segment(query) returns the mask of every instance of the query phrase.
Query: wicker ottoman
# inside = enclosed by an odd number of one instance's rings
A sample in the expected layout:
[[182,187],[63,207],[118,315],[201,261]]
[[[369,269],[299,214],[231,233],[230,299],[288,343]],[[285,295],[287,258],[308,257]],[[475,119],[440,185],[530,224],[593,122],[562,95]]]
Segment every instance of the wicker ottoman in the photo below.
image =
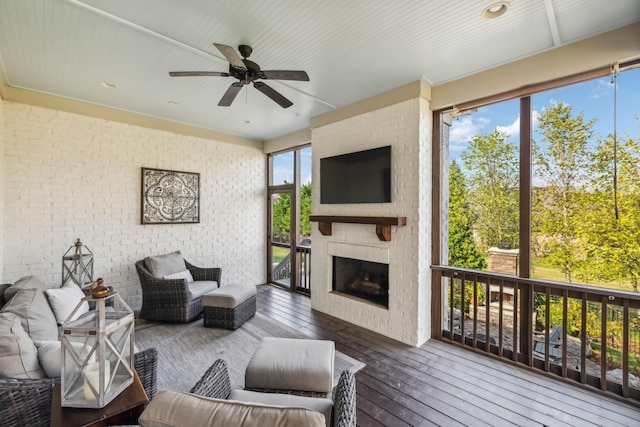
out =
[[255,315],[256,309],[256,287],[251,285],[230,284],[211,291],[202,296],[202,303],[204,314],[204,326],[222,328],[234,330],[240,327],[246,320]]

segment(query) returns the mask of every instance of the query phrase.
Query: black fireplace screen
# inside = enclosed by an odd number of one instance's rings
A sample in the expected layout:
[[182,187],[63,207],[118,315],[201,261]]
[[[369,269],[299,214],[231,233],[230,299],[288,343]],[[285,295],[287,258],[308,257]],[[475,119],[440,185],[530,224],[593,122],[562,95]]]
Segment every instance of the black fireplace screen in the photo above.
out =
[[348,258],[333,256],[333,291],[344,293],[373,303],[388,308],[389,274],[389,265],[385,264]]

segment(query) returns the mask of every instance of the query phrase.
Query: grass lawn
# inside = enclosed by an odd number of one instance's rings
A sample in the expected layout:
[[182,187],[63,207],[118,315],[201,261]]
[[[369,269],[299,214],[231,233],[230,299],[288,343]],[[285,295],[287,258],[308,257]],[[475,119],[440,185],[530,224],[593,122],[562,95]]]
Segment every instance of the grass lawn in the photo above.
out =
[[290,253],[290,249],[276,246],[272,246],[272,261],[274,265],[276,265]]
[[[565,282],[564,273],[557,267],[551,265],[540,258],[532,258],[532,277],[534,278],[553,281]],[[572,279],[572,282],[576,284],[584,284],[594,286],[617,289],[629,291],[633,291],[633,287],[629,281],[613,282],[609,282],[594,280],[585,281],[577,272]]]

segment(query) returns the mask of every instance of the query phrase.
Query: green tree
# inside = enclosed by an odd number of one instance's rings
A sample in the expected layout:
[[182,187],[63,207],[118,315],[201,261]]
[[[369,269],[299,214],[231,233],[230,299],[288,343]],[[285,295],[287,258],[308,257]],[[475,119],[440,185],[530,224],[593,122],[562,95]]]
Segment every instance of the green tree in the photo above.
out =
[[311,198],[311,189],[312,191],[311,183],[307,183],[302,186],[300,190],[300,208],[301,212],[300,219],[301,234],[304,236],[311,236],[311,224],[309,218],[311,214],[312,207]]
[[272,208],[272,218],[273,236],[274,240],[287,242],[289,241],[291,209],[291,196],[287,193],[281,193],[276,196],[277,198]]
[[[288,243],[288,236],[290,232],[291,198],[288,193],[282,193],[277,196],[277,199],[273,206],[273,233],[281,236],[285,236]],[[310,236],[311,232],[311,224],[309,220],[311,212],[311,182],[300,187],[300,220],[301,234],[304,236]]]
[[543,254],[551,264],[561,268],[567,282],[572,282],[572,276],[585,260],[584,223],[584,216],[587,206],[584,195],[589,171],[589,157],[588,144],[593,134],[594,119],[586,121],[582,112],[574,116],[571,106],[560,102],[543,109],[539,121],[539,132],[542,138],[540,142],[534,141],[532,148],[532,160],[534,167],[534,178],[543,186],[533,193],[533,230],[540,236],[537,240]]
[[588,255],[588,267],[591,275],[604,281],[630,281],[634,291],[638,292],[638,286],[640,279],[640,209],[640,138],[634,139],[628,136],[619,139],[616,144],[617,160],[617,190],[614,195],[614,140],[612,134],[604,141],[599,143],[593,157],[592,188],[589,210],[585,213],[585,221],[587,225]]
[[470,209],[468,201],[468,192],[465,184],[465,180],[460,168],[455,160],[451,163],[449,170],[449,192],[448,233],[448,264],[452,266],[482,270],[486,269],[487,265],[484,254],[480,251],[476,243],[473,233],[473,215]]
[[462,153],[461,157],[466,168],[469,172],[468,180],[469,186],[469,202],[475,217],[475,227],[482,249],[494,246],[504,248],[517,248],[519,244],[518,230],[519,210],[518,186],[519,180],[517,146],[507,141],[508,135],[496,129],[489,134],[479,134],[473,137],[466,151]]

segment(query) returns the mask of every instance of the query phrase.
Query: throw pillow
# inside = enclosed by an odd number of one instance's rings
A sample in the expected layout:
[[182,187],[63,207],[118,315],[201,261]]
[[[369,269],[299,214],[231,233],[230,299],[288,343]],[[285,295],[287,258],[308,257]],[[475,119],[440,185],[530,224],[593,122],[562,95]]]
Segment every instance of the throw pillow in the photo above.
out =
[[0,376],[23,379],[39,379],[46,378],[46,375],[39,365],[36,349],[32,340],[22,326],[20,318],[12,313],[4,312],[0,314]]
[[[56,378],[61,376],[62,350],[62,343],[59,341],[44,341],[40,342],[34,342],[37,349],[37,354],[40,365],[49,378]],[[74,347],[74,352],[82,357],[86,358],[91,348],[75,341],[70,344]],[[65,360],[68,372],[76,364],[68,355],[66,360]],[[90,359],[90,363],[95,360],[95,352]]]
[[6,305],[2,308],[1,312],[13,313],[19,318],[26,333],[35,341],[53,341],[58,339],[58,329],[56,323],[56,319],[52,310],[43,291],[38,289],[20,289]]
[[[62,325],[67,319],[85,296],[83,291],[74,283],[68,283],[60,288],[54,289],[47,289],[45,292],[48,298],[49,302],[57,320],[57,325]],[[83,314],[89,311],[89,305],[87,301],[84,301],[79,309],[75,313],[71,319],[72,321],[75,320]]]
[[189,270],[185,270],[180,272],[164,276],[162,277],[165,279],[187,279],[188,283],[190,283],[194,281],[193,277]]
[[30,275],[21,278],[17,281],[11,286],[5,290],[4,296],[6,301],[8,301],[21,289],[38,289],[43,291],[47,289],[52,287],[52,286],[44,284],[41,280],[34,276]]
[[187,269],[186,265],[180,251],[176,251],[165,255],[152,256],[145,258],[145,266],[155,278],[162,278],[165,276],[183,271]]

